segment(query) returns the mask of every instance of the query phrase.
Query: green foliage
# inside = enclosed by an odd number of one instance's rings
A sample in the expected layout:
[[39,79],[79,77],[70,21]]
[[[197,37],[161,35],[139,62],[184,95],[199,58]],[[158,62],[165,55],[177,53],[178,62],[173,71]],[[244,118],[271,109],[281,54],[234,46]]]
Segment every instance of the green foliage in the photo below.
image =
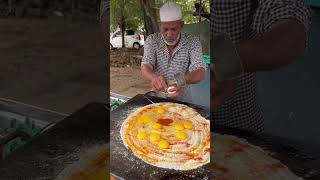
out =
[[[182,12],[184,22],[188,24],[191,23],[195,23],[199,22],[199,17],[197,16],[193,16],[193,13],[195,10],[194,4],[196,3],[200,3],[200,0],[165,0],[164,2],[170,1],[174,1],[175,2],[179,5],[180,5]],[[202,5],[204,5],[206,12],[210,12],[210,0],[201,0]],[[157,7],[161,7],[163,3],[163,0],[157,0]],[[202,17],[201,19],[203,20],[204,18]]]
[[121,15],[125,16],[124,17],[127,29],[133,29],[138,30],[142,29],[143,25],[143,14],[141,8],[140,1],[138,0],[111,0],[110,5],[110,31],[113,32],[119,27],[119,23],[121,22]]
[[[200,0],[176,0],[175,2],[181,6],[182,11],[183,15],[183,20],[184,18],[185,23],[189,24],[190,23],[195,23],[199,22],[199,16],[193,16],[193,14],[195,10],[194,4],[196,3],[200,3]],[[206,11],[209,12],[210,8],[209,9],[210,3],[209,5],[209,0],[202,0],[202,2],[201,2],[204,6]],[[205,18],[201,17],[202,20]]]
[[111,104],[110,102],[111,108],[111,110],[115,110],[117,108],[122,104],[124,103],[124,102],[118,99],[111,99]]
[[[119,25],[122,12],[124,16],[127,28],[127,29],[131,29],[140,30],[144,29],[143,18],[143,14],[142,7],[140,3],[140,0],[111,0],[110,5],[110,31],[113,32],[116,30]],[[195,11],[194,3],[200,3],[200,0],[172,0],[174,1],[181,6],[184,21],[188,24],[191,23],[195,23],[199,22],[199,17],[195,16],[193,16],[193,12]],[[210,1],[208,0],[202,0],[202,2],[201,2],[204,6],[206,11],[209,12],[210,10]],[[156,6],[156,8],[158,12],[163,3],[163,0],[155,0]],[[203,16],[201,19],[204,20]]]

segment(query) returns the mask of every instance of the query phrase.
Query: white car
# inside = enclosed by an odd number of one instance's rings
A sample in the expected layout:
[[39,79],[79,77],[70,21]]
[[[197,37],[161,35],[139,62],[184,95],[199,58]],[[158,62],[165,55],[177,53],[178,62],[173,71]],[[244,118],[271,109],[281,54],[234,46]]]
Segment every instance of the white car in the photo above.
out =
[[[126,30],[125,33],[125,47],[128,48],[134,48],[138,49],[142,47],[144,44],[144,36],[138,32],[133,30]],[[113,33],[112,34],[110,37],[110,49],[117,48],[121,48],[122,46],[122,36],[121,31],[117,31]]]

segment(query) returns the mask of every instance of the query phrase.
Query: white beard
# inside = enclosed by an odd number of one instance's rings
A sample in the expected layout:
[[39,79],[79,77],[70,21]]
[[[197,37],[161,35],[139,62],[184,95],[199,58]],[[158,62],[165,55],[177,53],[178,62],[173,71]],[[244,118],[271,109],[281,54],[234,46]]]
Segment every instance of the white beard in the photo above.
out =
[[166,40],[163,35],[164,34],[161,34],[164,41],[166,45],[170,46],[174,46],[179,42],[181,34],[181,31],[175,41],[171,42],[166,41]]

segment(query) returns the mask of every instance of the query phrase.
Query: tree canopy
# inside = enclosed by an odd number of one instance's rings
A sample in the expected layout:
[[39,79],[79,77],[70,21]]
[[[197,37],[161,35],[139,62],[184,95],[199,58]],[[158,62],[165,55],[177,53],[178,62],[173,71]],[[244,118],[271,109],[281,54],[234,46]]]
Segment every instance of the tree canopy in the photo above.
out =
[[[121,16],[123,16],[125,21],[126,26],[125,27],[126,29],[145,30],[145,23],[144,18],[145,18],[144,14],[145,12],[149,13],[147,9],[146,11],[143,5],[144,0],[111,0],[110,11],[110,28],[111,32],[115,31],[120,25],[121,20]],[[195,10],[194,3],[200,3],[200,0],[173,0],[181,6],[182,11],[183,15],[183,19],[187,24],[191,23],[195,23],[199,22],[199,17],[192,15]],[[157,17],[153,17],[159,22],[158,12],[163,3],[168,0],[147,0],[153,2],[149,4],[155,4],[156,14]],[[210,5],[209,0],[201,0],[201,2],[204,6],[206,11],[209,12],[210,8],[209,7]]]
[[121,20],[121,16],[123,15],[125,20],[126,25],[126,29],[134,29],[141,30],[143,27],[143,13],[141,10],[142,8],[140,3],[139,0],[111,0],[110,7],[110,31],[112,32],[116,30],[120,25]]

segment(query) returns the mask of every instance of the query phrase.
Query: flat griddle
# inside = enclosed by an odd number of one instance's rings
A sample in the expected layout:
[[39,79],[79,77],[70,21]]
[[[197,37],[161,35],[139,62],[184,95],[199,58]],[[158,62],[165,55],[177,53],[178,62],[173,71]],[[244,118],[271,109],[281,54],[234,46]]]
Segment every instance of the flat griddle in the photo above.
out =
[[[123,122],[128,116],[131,113],[138,108],[152,103],[142,95],[137,95],[119,107],[115,110],[111,112],[110,143],[111,154],[110,155],[110,170],[111,174],[120,179],[137,180],[146,179],[150,180],[155,179],[202,179],[209,179],[209,171],[208,165],[203,166],[194,170],[186,171],[168,170],[170,169],[159,168],[148,164],[133,155],[132,151],[126,148],[123,143],[120,134],[120,129]],[[210,113],[205,108],[192,104],[179,102],[172,99],[164,99],[151,96],[146,96],[155,103],[160,102],[172,102],[185,104],[197,110],[201,114],[206,118]]]
[[109,142],[109,113],[107,104],[95,103],[90,103],[81,109],[57,124],[43,133],[35,137],[25,145],[13,152],[7,159],[0,161],[0,179],[11,180],[17,179],[30,180],[38,180],[55,179],[60,172],[68,165],[73,163],[79,160],[79,155],[89,148],[98,145],[102,145]]
[[[293,172],[298,176],[308,180],[320,180],[320,146],[316,145],[306,144],[292,140],[271,135],[267,134],[257,134],[245,130],[216,125],[212,128],[215,133],[231,135],[241,138],[246,139],[250,143],[254,145],[258,146],[265,150],[273,157],[279,160],[289,168]],[[214,141],[214,135],[213,138]]]

